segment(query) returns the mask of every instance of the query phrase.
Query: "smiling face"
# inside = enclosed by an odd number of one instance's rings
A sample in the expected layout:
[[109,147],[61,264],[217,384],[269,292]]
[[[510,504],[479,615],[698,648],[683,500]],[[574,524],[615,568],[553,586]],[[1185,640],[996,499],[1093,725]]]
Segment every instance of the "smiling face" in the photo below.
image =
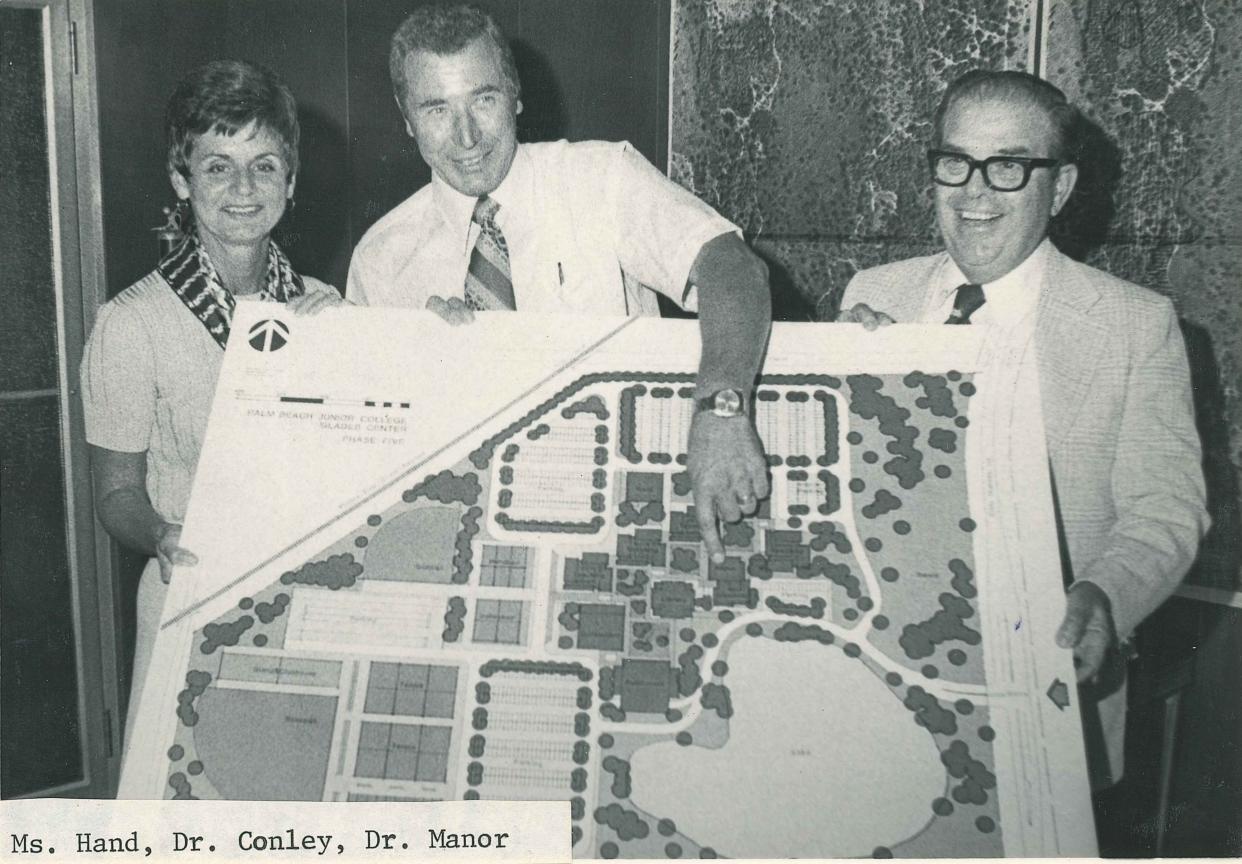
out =
[[188,161],[189,178],[176,171],[170,172],[170,179],[179,197],[190,200],[200,237],[213,257],[224,247],[253,247],[265,240],[283,215],[289,197],[293,195],[295,182],[284,159],[281,139],[266,128],[256,129],[253,122],[230,136],[211,131],[193,140]]
[[[988,188],[977,169],[965,187],[934,186],[936,217],[949,253],[968,280],[981,284],[994,281],[1020,265],[1046,236],[1049,222],[1065,203],[1077,178],[1077,168],[1071,164],[1058,167],[1033,169],[1028,183],[1021,191],[1001,192]],[[1052,123],[1040,108],[1029,104],[966,96],[955,101],[945,114],[940,149],[962,153],[979,160],[996,155],[1049,157],[1056,140]]]
[[516,150],[516,118],[522,107],[505,75],[498,47],[489,39],[481,35],[456,54],[442,55],[416,50],[405,61],[406,98],[403,107],[408,132],[415,138],[422,157],[440,179],[465,195],[479,197],[496,190],[507,174]]

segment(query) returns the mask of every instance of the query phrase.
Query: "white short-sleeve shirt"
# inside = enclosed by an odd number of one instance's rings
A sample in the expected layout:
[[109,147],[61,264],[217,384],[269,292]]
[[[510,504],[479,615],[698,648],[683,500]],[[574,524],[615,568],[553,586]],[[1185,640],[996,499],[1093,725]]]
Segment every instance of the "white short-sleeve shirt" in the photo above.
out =
[[[690,270],[703,245],[721,234],[740,231],[706,204],[665,177],[628,143],[562,141],[519,145],[507,177],[490,196],[501,206],[496,218],[510,251],[510,266],[516,305],[519,312],[575,313],[618,316],[659,313],[653,288],[689,310],[697,308],[696,290],[687,286]],[[359,242],[351,261],[346,297],[358,304],[423,308],[431,296],[461,297],[477,229],[470,221],[475,202],[435,178],[374,225]]]

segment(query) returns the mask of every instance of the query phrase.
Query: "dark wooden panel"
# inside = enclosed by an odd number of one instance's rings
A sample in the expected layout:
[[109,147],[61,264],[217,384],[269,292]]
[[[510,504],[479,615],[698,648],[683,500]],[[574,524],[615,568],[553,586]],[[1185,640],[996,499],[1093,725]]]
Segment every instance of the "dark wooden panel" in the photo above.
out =
[[346,190],[350,183],[348,175],[346,37],[344,7],[341,0],[229,0],[225,43],[239,58],[266,64],[279,73],[297,98],[302,139],[299,150],[301,165],[295,196],[296,207],[283,219],[276,236],[297,269],[344,289],[347,264],[353,245],[350,238]]
[[[0,402],[0,730],[0,797],[11,797],[83,778],[73,615],[65,532],[66,519],[60,445],[59,395]],[[58,388],[56,353],[57,315],[53,274],[49,156],[46,122],[42,11],[4,9],[0,13],[0,163],[5,166],[4,190],[0,198],[0,256],[0,295],[6,312],[0,316],[0,337],[5,347],[0,376],[4,391]]]
[[388,46],[392,34],[415,4],[398,0],[369,0],[347,3],[347,17],[350,145],[349,162],[350,187],[348,191],[352,236],[354,245],[372,224],[406,197],[431,179],[429,170],[417,155],[395,102],[388,72]]
[[29,390],[57,388],[55,287],[53,277],[48,143],[44,99],[44,58],[40,10],[4,9],[0,9],[0,148],[4,190],[0,194],[0,299],[4,312],[0,317],[0,343],[5,347],[0,360],[0,379],[5,390]]
[[106,268],[109,297],[116,294],[150,271],[158,260],[159,248],[151,229],[162,222],[161,207],[176,203],[167,177],[163,122],[166,101],[180,72],[216,55],[223,24],[221,17],[201,4],[155,0],[96,0],[95,16],[100,127],[100,152]]
[[663,171],[666,160],[667,122],[666,107],[668,4],[659,0],[631,0],[619,3],[614,0],[524,0],[519,4],[520,24],[514,39],[525,91],[529,92],[526,116],[528,140],[583,139],[628,140]]
[[[1213,857],[1242,855],[1242,833],[1238,818],[1242,808],[1242,690],[1242,610],[1174,597],[1139,627],[1139,658],[1131,667],[1125,774],[1118,785],[1094,796],[1101,853],[1107,857],[1145,858],[1156,855],[1162,748],[1171,740],[1173,760],[1164,852],[1165,857]],[[1170,713],[1170,696],[1181,700]]]
[[189,0],[96,0],[96,22],[101,128],[101,156],[109,294],[114,294],[150,271],[158,258],[158,246],[150,230],[162,221],[161,208],[176,201],[166,175],[164,112],[174,84],[186,71],[208,60],[237,58],[270,66],[284,79],[298,100],[302,137],[300,153],[304,171],[299,179],[296,209],[278,228],[296,269],[342,287],[351,245],[343,189],[347,184],[346,97],[344,17],[342,0],[273,0],[261,4],[236,0],[223,4]]
[[70,782],[83,777],[74,620],[65,530],[66,524],[58,399],[54,396],[14,403],[0,403],[0,540],[0,729],[0,797],[6,798]]
[[1183,698],[1176,746],[1167,856],[1242,856],[1242,687],[1242,610],[1186,600],[1172,600],[1170,606],[1198,605],[1199,617],[1198,638],[1192,650],[1195,660],[1195,681]]

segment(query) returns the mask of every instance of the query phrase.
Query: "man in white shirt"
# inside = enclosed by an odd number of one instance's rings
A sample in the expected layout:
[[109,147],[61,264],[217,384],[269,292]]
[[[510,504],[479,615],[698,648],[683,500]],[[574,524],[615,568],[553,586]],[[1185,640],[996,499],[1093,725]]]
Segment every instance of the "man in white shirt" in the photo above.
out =
[[522,109],[519,84],[509,44],[487,12],[470,5],[435,5],[417,8],[393,36],[389,67],[399,108],[433,176],[428,184],[376,223],[361,240],[351,262],[346,297],[360,304],[429,308],[455,324],[469,321],[474,309],[618,315],[659,314],[652,288],[699,314],[702,346],[688,456],[701,532],[709,553],[719,562],[724,558],[716,520],[736,521],[769,493],[765,461],[749,415],[751,395],[771,320],[766,266],[748,249],[736,227],[662,175],[627,144],[606,142],[517,144],[515,119]]
[[1071,578],[1065,617],[1055,637],[1059,646],[1073,649],[1085,701],[1097,703],[1102,748],[1093,746],[1096,713],[1084,709],[1092,783],[1099,790],[1121,776],[1125,709],[1124,662],[1117,645],[1174,590],[1193,560],[1207,520],[1199,441],[1194,423],[1187,360],[1174,309],[1165,297],[1068,259],[1048,241],[1048,225],[1069,199],[1077,178],[1072,142],[1080,116],[1057,88],[1027,73],[974,71],[951,83],[937,110],[929,161],[935,193],[935,213],[948,252],[863,270],[846,286],[840,319],[871,327],[895,321],[981,325],[999,329],[1001,337],[1022,345],[1033,334],[1056,504]]

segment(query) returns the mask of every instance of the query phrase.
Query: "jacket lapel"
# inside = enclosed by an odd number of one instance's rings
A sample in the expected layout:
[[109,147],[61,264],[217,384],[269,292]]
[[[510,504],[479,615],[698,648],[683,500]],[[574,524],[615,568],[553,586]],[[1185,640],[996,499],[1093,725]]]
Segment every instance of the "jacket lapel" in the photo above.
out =
[[1089,271],[1056,250],[1051,251],[1046,272],[1046,281],[1037,306],[1036,332],[1041,398],[1047,439],[1050,449],[1056,446],[1072,426],[1084,402],[1087,388],[1107,343],[1108,329],[1088,313],[1099,299],[1099,293],[1086,275]]
[[929,293],[932,289],[935,275],[947,259],[947,252],[937,255],[918,258],[911,261],[909,267],[892,268],[889,282],[882,287],[882,297],[877,302],[876,309],[889,315],[897,322],[918,322]]

